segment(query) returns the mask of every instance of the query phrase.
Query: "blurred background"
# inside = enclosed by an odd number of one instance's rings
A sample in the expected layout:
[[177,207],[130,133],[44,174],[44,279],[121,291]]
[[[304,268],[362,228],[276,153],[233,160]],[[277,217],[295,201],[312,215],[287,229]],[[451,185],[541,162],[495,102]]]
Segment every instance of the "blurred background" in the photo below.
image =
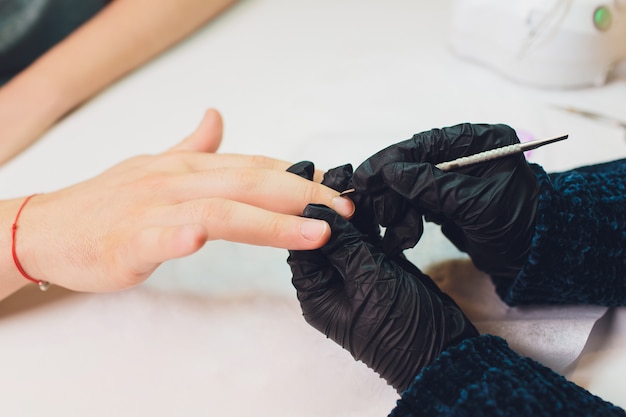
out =
[[[218,108],[225,120],[225,137],[220,152],[268,155],[290,161],[311,160],[322,170],[346,163],[356,166],[372,153],[421,131],[461,123],[506,123],[517,130],[521,140],[568,134],[568,140],[533,151],[527,158],[553,171],[626,157],[626,6],[625,1],[519,1],[299,0],[242,0],[193,35],[82,105],[50,129],[41,140],[0,169],[0,194],[6,198],[57,189],[95,175],[123,159],[137,154],[161,152],[192,132],[207,107]],[[122,293],[102,295],[74,294],[55,288],[43,295],[29,288],[0,304],[2,344],[0,388],[3,408],[11,416],[66,415],[240,415],[252,413],[258,416],[383,416],[393,408],[397,397],[393,389],[302,320],[283,250],[209,241],[196,255],[164,264],[144,286]],[[626,314],[623,309],[565,307],[561,308],[509,309],[497,300],[487,279],[431,225],[408,256],[452,293],[482,330],[504,335],[517,349],[539,360],[603,398],[626,408],[626,398],[617,378],[626,371]]]

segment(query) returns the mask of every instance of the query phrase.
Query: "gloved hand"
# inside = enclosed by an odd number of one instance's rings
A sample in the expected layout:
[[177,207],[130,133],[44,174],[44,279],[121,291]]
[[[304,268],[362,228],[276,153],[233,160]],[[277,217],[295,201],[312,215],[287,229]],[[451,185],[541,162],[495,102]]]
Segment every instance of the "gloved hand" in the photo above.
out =
[[[325,206],[309,204],[302,215],[306,217],[322,219],[330,224],[332,232],[329,242],[317,251],[291,251],[288,260],[293,276],[292,280],[306,321],[350,352],[354,358],[363,362],[380,375],[399,392],[404,391],[423,367],[432,362],[446,347],[456,344],[469,337],[477,336],[478,332],[452,299],[441,291],[430,279],[401,255],[390,257],[381,250],[381,241],[372,216],[367,217],[367,206],[363,211],[355,201],[357,207],[353,221],[366,229],[365,234],[353,224]],[[339,189],[345,185],[352,168],[346,165],[326,174],[324,184]]]
[[351,184],[357,193],[369,194],[378,222],[387,227],[383,246],[386,253],[395,253],[415,245],[421,235],[423,227],[421,217],[441,225],[443,233],[461,250],[469,254],[476,267],[498,278],[515,278],[527,258],[534,230],[538,193],[538,183],[535,175],[521,154],[444,172],[436,168],[434,164],[519,142],[514,130],[506,125],[462,124],[424,132],[415,135],[410,139],[391,146],[373,155],[356,169]]

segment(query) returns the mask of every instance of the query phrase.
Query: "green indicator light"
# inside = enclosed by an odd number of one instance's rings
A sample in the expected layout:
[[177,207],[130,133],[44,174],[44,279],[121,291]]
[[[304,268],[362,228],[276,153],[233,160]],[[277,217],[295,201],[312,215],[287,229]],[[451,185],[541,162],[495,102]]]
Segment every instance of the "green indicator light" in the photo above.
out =
[[594,26],[599,30],[604,31],[608,30],[610,28],[612,21],[612,16],[610,11],[606,6],[601,6],[596,8],[593,15]]

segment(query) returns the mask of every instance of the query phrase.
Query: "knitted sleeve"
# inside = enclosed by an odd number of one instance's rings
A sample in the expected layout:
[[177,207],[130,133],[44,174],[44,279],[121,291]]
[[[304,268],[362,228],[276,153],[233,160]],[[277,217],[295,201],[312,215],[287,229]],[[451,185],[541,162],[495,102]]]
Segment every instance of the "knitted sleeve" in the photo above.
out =
[[626,158],[608,163],[588,166],[560,173],[548,174],[538,165],[531,165],[537,176],[540,188],[535,229],[528,260],[514,281],[494,280],[499,295],[508,305],[535,304],[591,304],[609,306],[626,305]]
[[390,417],[447,416],[474,416],[497,417],[501,416],[534,417],[549,417],[592,416],[597,417],[626,416],[623,410],[601,399],[533,360],[519,355],[509,348],[506,342],[497,336],[485,335],[467,339],[460,344],[447,349],[431,364],[420,372],[398,402]]

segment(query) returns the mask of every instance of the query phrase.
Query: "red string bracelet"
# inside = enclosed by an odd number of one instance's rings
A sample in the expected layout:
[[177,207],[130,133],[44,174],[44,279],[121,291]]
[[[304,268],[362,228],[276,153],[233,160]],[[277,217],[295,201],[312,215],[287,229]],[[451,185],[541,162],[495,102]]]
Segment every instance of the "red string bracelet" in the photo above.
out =
[[17,223],[20,215],[24,207],[30,199],[37,194],[34,194],[29,196],[24,200],[17,213],[13,224],[12,225],[12,256],[16,267],[23,277],[33,282],[38,284],[39,288],[43,291],[47,290],[50,284],[46,281],[36,279],[28,275],[24,269],[21,265],[18,259],[16,251],[16,237]]

